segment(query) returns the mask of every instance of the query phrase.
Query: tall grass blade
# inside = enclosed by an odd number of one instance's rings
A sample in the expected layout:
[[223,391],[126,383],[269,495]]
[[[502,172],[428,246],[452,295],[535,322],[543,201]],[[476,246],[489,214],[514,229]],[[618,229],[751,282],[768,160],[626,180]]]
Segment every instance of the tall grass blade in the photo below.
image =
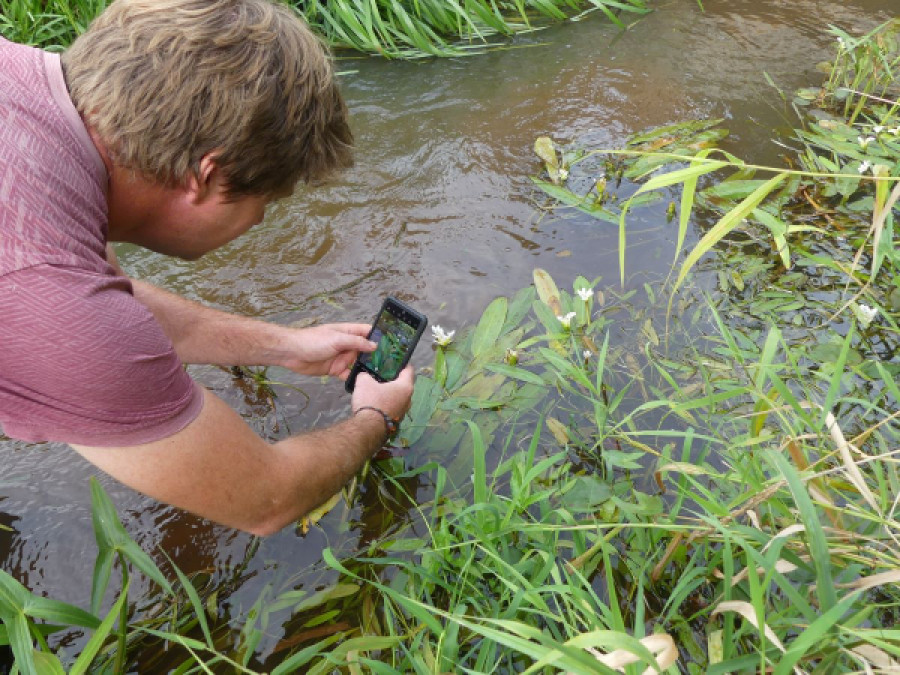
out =
[[88,673],[95,657],[112,630],[113,626],[123,609],[124,605],[127,601],[127,584],[125,584],[119,596],[110,611],[95,631],[91,638],[82,650],[71,669],[69,675],[82,675]]
[[725,236],[741,223],[748,215],[788,177],[788,173],[780,173],[761,185],[732,210],[727,213],[704,235],[688,256],[683,264],[673,287],[671,297],[674,298],[675,293],[693,266]]
[[811,557],[816,571],[816,592],[821,610],[827,613],[835,606],[837,599],[831,565],[831,555],[823,529],[811,499],[797,472],[793,469],[783,455],[775,451],[766,452],[766,457],[786,480],[799,512],[800,518],[804,526]]

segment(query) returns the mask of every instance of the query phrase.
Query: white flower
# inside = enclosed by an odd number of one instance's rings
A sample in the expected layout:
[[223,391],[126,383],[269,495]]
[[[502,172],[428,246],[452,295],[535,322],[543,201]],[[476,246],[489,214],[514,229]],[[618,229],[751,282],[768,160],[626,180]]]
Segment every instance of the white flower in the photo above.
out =
[[593,291],[591,288],[580,288],[576,290],[579,297],[582,301],[587,302],[592,297]]
[[896,127],[895,127],[888,130],[889,132],[890,133],[896,136],[896,135],[900,134],[900,126]]
[[438,324],[431,327],[433,340],[436,344],[442,347],[448,346],[452,341],[453,336],[455,335],[455,331],[453,330],[446,332]]
[[585,349],[583,352],[583,357],[585,361],[589,360],[592,356],[594,354],[590,351],[592,350]]
[[884,131],[885,127],[880,125],[877,125],[872,128],[873,133],[878,134]]
[[564,168],[560,168],[558,171],[559,178],[563,181],[567,180],[569,174],[568,170]]
[[841,49],[847,49],[847,45],[842,37],[837,37],[837,41]]
[[878,309],[876,308],[870,307],[864,304],[860,303],[858,307],[859,311],[858,315],[860,322],[864,328],[869,326],[878,314]]
[[858,141],[860,145],[863,149],[866,149],[868,145],[872,142],[876,140],[874,137],[868,137],[858,136]]
[[861,175],[870,169],[871,165],[869,161],[863,161],[859,167],[858,171]]
[[563,316],[556,316],[564,328],[570,328],[572,319],[576,316],[576,312],[572,311]]

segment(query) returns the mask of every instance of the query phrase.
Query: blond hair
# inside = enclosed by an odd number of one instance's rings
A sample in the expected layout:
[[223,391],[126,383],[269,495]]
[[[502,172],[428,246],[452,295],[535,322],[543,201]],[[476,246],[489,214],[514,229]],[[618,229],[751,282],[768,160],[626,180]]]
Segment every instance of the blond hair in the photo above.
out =
[[347,110],[337,86],[327,52],[305,23],[288,8],[266,0],[115,0],[62,55],[64,72],[74,105],[107,146],[113,162],[159,182],[178,184],[198,169],[202,156],[216,151],[218,164],[224,171],[230,194],[268,195],[290,190],[298,180],[318,182],[336,170],[350,166],[352,137],[347,120]]

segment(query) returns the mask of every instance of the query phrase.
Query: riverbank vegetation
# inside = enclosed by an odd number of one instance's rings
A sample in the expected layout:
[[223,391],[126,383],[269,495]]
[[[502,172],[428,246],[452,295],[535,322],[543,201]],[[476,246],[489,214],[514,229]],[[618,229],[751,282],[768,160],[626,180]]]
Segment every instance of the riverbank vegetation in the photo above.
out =
[[[380,523],[361,551],[325,549],[324,560],[340,579],[315,591],[299,577],[267,588],[240,617],[220,617],[221,594],[174,570],[166,575],[126,536],[107,497],[94,485],[95,530],[99,548],[90,612],[37,597],[0,572],[0,641],[12,644],[21,672],[96,671],[143,670],[389,673],[490,672],[770,672],[889,672],[900,665],[900,272],[895,226],[900,198],[900,27],[895,21],[862,38],[836,32],[835,56],[823,85],[783,97],[800,119],[780,167],[753,166],[721,148],[729,130],[720,120],[692,121],[639,134],[622,149],[559,147],[548,138],[536,142],[542,172],[534,177],[536,204],[551,218],[577,213],[619,231],[621,273],[617,279],[556,278],[537,268],[532,286],[493,301],[478,320],[439,340],[432,369],[421,375],[395,450],[371,463],[360,479],[328,506],[365,499],[365,512]],[[670,222],[677,239],[668,279],[625,287],[630,222],[639,211]],[[115,564],[153,579],[160,593],[136,606],[127,599],[128,573],[105,619],[99,610]],[[61,659],[48,638],[61,626],[82,626],[89,637],[79,654]],[[261,637],[284,612],[284,639],[271,653],[256,654]],[[308,520],[345,518],[346,511],[325,508]],[[692,223],[702,235],[685,250]],[[629,301],[646,295],[639,311]]]
[[[491,41],[537,30],[552,23],[568,19],[578,19],[589,13],[598,12],[620,27],[649,11],[646,0],[466,0],[459,2],[435,0],[290,0],[287,4],[294,8],[334,49],[350,49],[391,58],[416,58],[424,56],[456,56],[483,51]],[[0,5],[0,34],[11,40],[52,50],[64,49],[109,4],[109,0],[1,0]]]

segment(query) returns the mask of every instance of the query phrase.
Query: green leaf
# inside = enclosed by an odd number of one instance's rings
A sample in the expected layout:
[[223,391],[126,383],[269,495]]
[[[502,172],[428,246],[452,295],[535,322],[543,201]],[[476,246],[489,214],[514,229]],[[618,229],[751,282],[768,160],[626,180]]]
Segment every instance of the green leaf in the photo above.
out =
[[514,379],[534,384],[540,386],[546,386],[547,382],[539,375],[530,371],[518,367],[501,364],[487,364],[486,370],[498,373]]
[[170,560],[178,578],[191,603],[207,644],[211,649],[214,648],[214,644],[207,620],[205,609],[197,591],[191,582],[183,572]]
[[69,675],[81,675],[88,672],[93,660],[106,639],[109,635],[116,620],[122,611],[123,605],[127,600],[128,583],[125,582],[123,589],[112,608],[82,650],[72,668]]
[[21,612],[11,616],[0,616],[6,627],[10,645],[16,664],[24,675],[36,675],[37,672],[33,656],[33,645],[29,629],[29,622]]
[[[91,477],[92,513],[95,535],[101,554],[108,549],[112,549],[123,555],[142,572],[149,578],[155,582],[169,595],[174,595],[171,586],[165,577],[149,556],[131,539],[119,520],[112,502],[96,478]],[[95,568],[95,582],[98,577],[96,566]]]
[[91,610],[95,615],[99,613],[102,602],[110,581],[112,566],[115,554],[112,548],[105,547],[101,547],[95,561],[93,574],[91,598]]
[[474,450],[473,456],[474,460],[473,474],[474,498],[476,503],[482,503],[487,501],[489,492],[487,481],[486,462],[486,449],[480,428],[472,421],[466,420],[472,435]]
[[498,297],[491,302],[480,319],[472,339],[472,355],[477,358],[495,346],[507,315],[508,301],[506,297]]
[[344,638],[345,632],[339,632],[324,639],[291,655],[289,658],[282,662],[271,671],[271,675],[286,675],[301,672],[300,668],[322,652],[328,647],[334,643]]
[[34,650],[33,655],[34,663],[36,671],[39,675],[65,675],[64,669],[57,656],[54,654],[42,651]]
[[562,505],[571,510],[585,512],[594,510],[609,499],[612,495],[611,486],[597,476],[580,476],[575,479],[575,485],[562,496]]
[[803,523],[811,557],[816,570],[816,589],[821,610],[826,613],[834,607],[837,601],[831,566],[831,556],[823,529],[814,505],[803,482],[797,472],[779,451],[770,451],[764,455],[786,479]]
[[94,615],[74,606],[47,598],[32,596],[24,603],[23,610],[26,615],[32,618],[42,619],[60,624],[93,628],[99,626],[100,620]]
[[559,290],[549,273],[542,269],[536,268],[533,273],[534,285],[541,301],[557,316],[562,315],[562,309]]
[[701,239],[688,256],[683,264],[672,290],[671,298],[674,298],[676,292],[692,267],[725,236],[741,223],[775,188],[787,178],[788,173],[780,173],[761,185],[737,206],[722,217]]

